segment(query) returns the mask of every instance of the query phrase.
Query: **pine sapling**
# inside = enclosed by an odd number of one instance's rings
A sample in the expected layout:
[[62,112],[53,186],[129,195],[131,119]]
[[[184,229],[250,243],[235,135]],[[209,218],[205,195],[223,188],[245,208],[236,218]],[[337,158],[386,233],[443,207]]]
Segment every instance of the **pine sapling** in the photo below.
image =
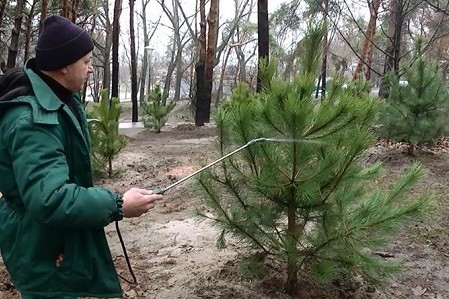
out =
[[231,100],[219,108],[215,118],[219,131],[217,142],[218,155],[222,156],[256,138],[267,137],[289,140],[293,142],[267,142],[255,143],[206,171],[202,172],[198,180],[205,204],[211,213],[197,212],[201,216],[211,219],[222,230],[216,245],[226,246],[226,235],[231,235],[248,245],[248,255],[256,249],[259,258],[253,258],[244,268],[261,274],[260,267],[250,264],[263,261],[263,257],[270,256],[284,262],[287,276],[285,283],[286,293],[293,295],[300,290],[298,275],[311,276],[320,281],[329,281],[338,277],[343,273],[362,276],[372,281],[379,281],[394,268],[391,262],[386,262],[370,253],[370,248],[386,242],[393,229],[412,219],[425,215],[432,197],[426,194],[420,197],[404,200],[407,191],[425,172],[419,164],[413,165],[389,190],[384,188],[372,189],[366,187],[381,174],[381,164],[364,167],[357,162],[361,154],[372,144],[374,137],[371,133],[371,124],[379,108],[379,101],[370,97],[368,89],[359,82],[344,88],[341,80],[333,79],[325,95],[319,102],[312,97],[319,64],[320,51],[324,30],[322,26],[309,29],[304,42],[307,54],[300,66],[300,73],[290,82],[274,77],[264,84],[264,92],[253,93],[243,85],[234,90]]
[[392,139],[400,142],[404,141],[408,143],[408,154],[413,155],[416,147],[421,144],[432,144],[440,138],[446,136],[449,132],[449,128],[447,124],[447,116],[449,112],[449,90],[440,70],[436,62],[425,58],[422,47],[422,39],[418,39],[416,43],[416,48],[414,58],[402,65],[400,73],[402,77],[394,73],[387,74],[387,81],[390,86],[390,95],[385,103],[385,107],[379,114],[379,132],[380,136]]
[[162,93],[159,85],[155,85],[157,86],[151,92],[146,101],[142,105],[144,115],[143,117],[144,127],[149,128],[153,130],[158,134],[164,126],[168,119],[168,114],[172,111],[175,106],[175,102],[171,101],[163,101]]
[[113,173],[113,168],[112,161],[126,145],[126,140],[124,135],[120,134],[118,130],[119,126],[119,118],[121,111],[121,107],[117,98],[108,99],[108,91],[105,89],[101,91],[100,102],[95,104],[87,113],[89,120],[89,128],[92,151],[91,150],[94,168],[101,169],[106,169],[109,177],[112,177]]

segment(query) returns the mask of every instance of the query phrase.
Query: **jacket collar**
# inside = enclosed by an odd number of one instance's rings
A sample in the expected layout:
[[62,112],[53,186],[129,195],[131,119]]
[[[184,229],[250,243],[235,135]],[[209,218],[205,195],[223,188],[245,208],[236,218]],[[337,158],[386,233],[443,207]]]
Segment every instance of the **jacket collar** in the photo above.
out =
[[52,90],[39,76],[35,71],[35,58],[32,58],[27,61],[25,65],[24,70],[30,81],[37,100],[38,105],[45,110],[50,111],[55,111],[61,108],[63,104]]

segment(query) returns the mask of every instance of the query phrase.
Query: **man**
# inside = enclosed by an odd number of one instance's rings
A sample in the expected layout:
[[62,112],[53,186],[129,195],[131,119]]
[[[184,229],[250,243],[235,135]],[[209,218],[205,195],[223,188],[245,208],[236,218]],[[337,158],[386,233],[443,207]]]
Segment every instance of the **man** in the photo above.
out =
[[87,32],[66,19],[58,16],[50,16],[45,20],[43,29],[36,46],[36,57],[27,61],[23,70],[14,69],[4,75],[0,88],[0,192],[3,196],[0,200],[0,247],[3,260],[14,284],[24,298],[74,298],[82,296],[121,297],[122,291],[108,246],[104,231],[105,226],[124,217],[137,217],[148,211],[162,197],[149,190],[133,188],[121,195],[102,187],[94,187],[90,163],[88,129],[79,91],[84,85],[88,75],[92,70],[91,62],[94,45]]

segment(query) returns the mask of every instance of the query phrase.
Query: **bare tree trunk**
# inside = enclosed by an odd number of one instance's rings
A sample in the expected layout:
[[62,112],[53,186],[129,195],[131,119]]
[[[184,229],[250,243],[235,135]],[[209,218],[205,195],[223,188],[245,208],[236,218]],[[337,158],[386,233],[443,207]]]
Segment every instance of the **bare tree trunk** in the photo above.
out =
[[204,111],[205,113],[203,121],[208,122],[210,121],[211,103],[213,84],[213,72],[215,64],[215,57],[217,44],[218,28],[218,0],[210,0],[210,8],[208,18],[208,28],[207,49],[205,65],[205,104]]
[[199,46],[199,59],[196,66],[197,86],[195,105],[195,126],[203,126],[205,122],[204,120],[206,117],[206,111],[205,104],[206,106],[205,85],[205,73],[206,47],[206,27],[205,4],[205,0],[200,0],[200,25]]
[[229,47],[227,52],[224,58],[223,58],[221,74],[218,88],[217,89],[217,94],[215,100],[215,107],[219,107],[218,106],[220,102],[220,99],[223,92],[224,82],[226,75],[226,68],[229,57],[232,50],[232,47]]
[[[103,63],[103,69],[102,88],[107,89],[109,94],[112,94],[111,87],[111,51],[113,43],[113,37],[114,31],[110,21],[109,14],[109,6],[107,1],[104,6],[105,14],[105,22],[104,26],[105,30],[105,42],[104,47],[102,53],[104,58]],[[118,62],[118,55],[117,60]],[[117,75],[118,78],[118,72]]]
[[376,25],[378,17],[378,11],[382,0],[368,0],[367,3],[369,8],[370,14],[370,18],[367,27],[360,57],[356,69],[355,68],[353,79],[357,79],[361,75],[362,69],[365,69],[365,78],[368,82],[370,80],[371,72],[371,67],[373,56],[373,46],[376,29]]
[[[325,96],[327,85],[326,87],[327,81],[327,61],[329,49],[329,33],[328,35],[329,28],[328,24],[329,24],[328,20],[329,8],[329,0],[324,0],[323,5],[323,13],[325,32],[324,30],[323,45],[322,61],[321,68],[320,80],[321,84],[321,96]],[[317,93],[318,93],[319,85],[316,90]],[[316,98],[318,95],[318,94],[317,95],[316,93]]]
[[167,72],[164,84],[164,89],[162,97],[162,104],[165,105],[166,101],[169,96],[170,87],[171,87],[173,73],[176,67],[176,57],[175,59],[176,53],[176,47],[173,42],[171,52],[171,56],[170,61],[172,62],[168,65]]
[[182,79],[183,72],[182,57],[182,52],[183,48],[181,40],[180,32],[179,15],[178,11],[179,9],[179,0],[172,0],[173,12],[173,21],[172,21],[174,28],[174,43],[173,48],[176,52],[174,61],[175,65],[176,73],[174,88],[175,93],[174,98],[175,101],[179,100],[180,96],[180,91]]
[[6,5],[8,1],[9,0],[0,0],[0,28],[2,28],[3,21],[6,7]]
[[15,67],[18,53],[19,39],[22,24],[23,16],[23,11],[25,4],[25,0],[18,0],[16,3],[16,7],[14,19],[14,26],[12,30],[10,46],[8,48],[8,54],[6,66],[6,69],[10,69]]
[[27,19],[25,25],[25,37],[24,56],[24,62],[26,62],[30,56],[29,51],[30,53],[30,45],[32,29],[32,21],[34,17],[34,13],[36,5],[38,1],[39,0],[34,0],[36,1],[33,1],[29,12],[27,15]]
[[260,70],[262,61],[268,63],[269,55],[269,33],[268,10],[268,0],[258,0],[258,33],[258,64],[257,87],[257,91],[261,91],[263,86],[262,85],[262,79],[260,75]]
[[137,78],[137,70],[136,51],[135,42],[134,19],[134,8],[135,0],[129,0],[129,6],[130,16],[129,14],[130,21],[129,27],[130,33],[130,40],[131,44],[130,45],[131,67],[131,91],[132,113],[132,122],[138,122],[138,101],[137,97],[138,93]]
[[[386,54],[383,73],[384,75],[393,70],[398,73],[399,69],[400,49],[401,42],[403,17],[403,9],[402,0],[391,0],[390,5],[389,24],[387,40],[387,47],[385,53]],[[379,92],[379,97],[387,98],[389,94],[389,88],[385,80],[382,80],[380,85]]]
[[48,4],[48,0],[41,0],[41,11],[39,23],[39,35],[41,32],[43,27],[44,21],[47,16]]
[[111,97],[119,97],[119,52],[118,50],[119,46],[120,24],[120,17],[122,10],[122,0],[115,0],[114,11],[113,23],[112,40],[112,68]]
[[63,0],[62,3],[62,10],[61,15],[66,18],[72,21],[73,22],[75,22],[76,18],[76,14],[74,10],[74,2],[73,4],[72,0]]
[[142,12],[141,16],[143,29],[144,49],[143,58],[139,81],[140,81],[139,97],[140,105],[142,105],[145,99],[145,93],[146,79],[148,71],[148,53],[146,52],[150,51],[149,46],[149,41],[147,24],[146,9],[148,5],[149,1],[147,0],[142,0],[141,4],[142,8]]

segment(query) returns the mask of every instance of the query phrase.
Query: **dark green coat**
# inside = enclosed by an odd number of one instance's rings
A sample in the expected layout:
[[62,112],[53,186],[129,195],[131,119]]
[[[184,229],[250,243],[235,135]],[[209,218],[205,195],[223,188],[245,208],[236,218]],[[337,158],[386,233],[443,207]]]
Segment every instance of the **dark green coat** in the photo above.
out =
[[67,106],[63,104],[41,78],[30,69],[33,62],[28,60],[25,70],[35,95],[20,96],[8,101],[0,101],[0,192],[4,195],[0,200],[0,246],[2,257],[14,284],[23,295],[48,295],[121,297],[122,292],[108,246],[103,227],[115,220],[121,219],[122,211],[122,199],[114,192],[105,188],[93,187],[89,151],[88,131],[85,116],[77,93],[72,96],[76,103],[75,107],[81,115],[80,123]]

